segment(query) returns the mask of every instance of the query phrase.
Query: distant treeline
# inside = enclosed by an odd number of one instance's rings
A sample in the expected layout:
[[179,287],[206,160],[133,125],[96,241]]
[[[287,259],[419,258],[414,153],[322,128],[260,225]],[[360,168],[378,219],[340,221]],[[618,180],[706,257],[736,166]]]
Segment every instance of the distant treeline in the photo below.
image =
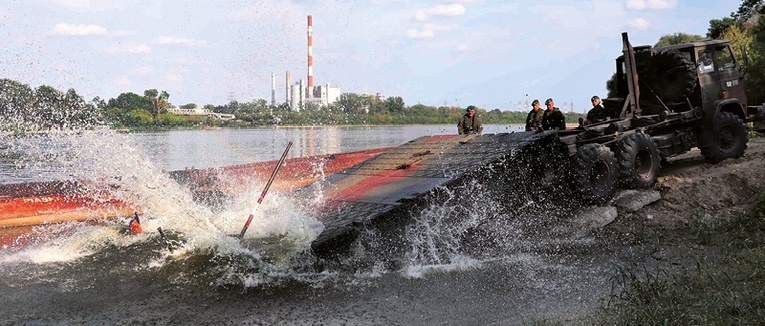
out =
[[[176,107],[169,102],[170,95],[167,91],[146,90],[143,95],[130,92],[105,100],[97,97],[87,102],[72,89],[63,92],[48,86],[41,86],[35,89],[13,80],[0,79],[0,128],[7,130],[39,130],[77,128],[100,125],[107,125],[114,128],[124,128],[145,130],[158,129],[212,127],[235,127],[240,128],[279,125],[363,125],[418,124],[455,124],[465,112],[463,108],[451,106],[436,107],[420,104],[406,106],[401,97],[390,97],[383,101],[372,96],[349,93],[342,94],[339,100],[327,107],[319,107],[308,105],[299,111],[291,110],[286,104],[270,105],[263,98],[248,102],[233,101],[224,105],[206,105],[202,108],[217,113],[233,114],[236,118],[232,120],[221,120],[212,116],[189,116],[172,114],[168,110]],[[501,124],[524,123],[528,112],[503,111],[496,109],[489,110],[478,108],[478,113],[484,124]],[[567,114],[568,122],[576,122],[581,114]],[[189,103],[177,107],[182,109],[197,109],[197,104]]]
[[[201,108],[217,113],[232,114],[237,118],[225,121],[213,117],[185,116],[168,113],[168,109],[175,107],[168,102],[169,93],[146,90],[143,96],[133,93],[124,93],[107,101],[94,99],[93,103],[103,114],[104,119],[118,128],[163,128],[208,126],[231,127],[255,127],[275,125],[377,125],[400,124],[456,124],[460,117],[465,113],[464,108],[449,106],[436,107],[420,104],[406,106],[402,97],[392,97],[382,100],[373,96],[350,93],[343,93],[337,102],[325,107],[308,104],[299,110],[292,110],[286,103],[271,105],[264,99],[256,99],[250,102],[232,101],[223,105],[206,105]],[[479,108],[478,113],[484,124],[498,124],[525,123],[526,112],[502,111],[498,109],[487,110]],[[194,102],[177,106],[181,109],[195,109],[199,108]],[[574,114],[566,119],[576,123],[580,115]]]

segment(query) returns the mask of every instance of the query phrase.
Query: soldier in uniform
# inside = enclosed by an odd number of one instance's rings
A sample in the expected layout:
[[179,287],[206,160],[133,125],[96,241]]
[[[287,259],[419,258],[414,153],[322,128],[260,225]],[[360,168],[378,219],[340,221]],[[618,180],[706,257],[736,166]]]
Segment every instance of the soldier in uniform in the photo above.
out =
[[543,110],[540,109],[540,104],[538,100],[534,99],[532,103],[532,110],[528,114],[526,121],[525,130],[528,131],[537,131],[542,129]]
[[473,105],[467,106],[466,112],[460,120],[458,124],[458,132],[460,135],[475,134],[482,134],[482,125],[479,118],[475,113],[476,109]]
[[563,114],[560,109],[554,106],[554,102],[552,98],[548,98],[545,102],[547,109],[544,111],[542,119],[542,128],[545,130],[566,130],[565,119]]
[[593,103],[593,108],[588,111],[586,118],[581,124],[589,124],[596,123],[604,121],[608,119],[608,115],[605,109],[602,105],[601,99],[596,95],[591,98],[592,105]]

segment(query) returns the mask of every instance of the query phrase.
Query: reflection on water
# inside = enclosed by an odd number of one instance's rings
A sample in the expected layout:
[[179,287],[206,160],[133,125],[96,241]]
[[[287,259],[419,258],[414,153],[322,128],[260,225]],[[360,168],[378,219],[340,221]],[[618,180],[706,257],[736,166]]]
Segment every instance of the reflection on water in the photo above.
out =
[[[157,133],[139,133],[130,135],[138,144],[145,148],[160,167],[169,171],[193,166],[197,168],[214,167],[278,159],[288,142],[292,141],[294,145],[288,157],[301,157],[360,150],[379,147],[396,146],[422,136],[433,135],[452,134],[456,133],[456,126],[446,125],[434,125],[414,126],[333,126],[254,129],[232,129],[210,130],[176,131]],[[522,125],[487,125],[484,130],[487,133],[522,131]]]
[[166,170],[178,170],[188,167],[202,168],[241,164],[278,159],[288,141],[295,143],[288,157],[300,157],[398,145],[415,138],[426,135],[451,133],[446,126],[348,126],[344,127],[327,126],[323,127],[298,127],[290,128],[201,130],[175,131],[156,133],[136,133],[129,136],[148,151],[149,155],[155,159],[157,165]]

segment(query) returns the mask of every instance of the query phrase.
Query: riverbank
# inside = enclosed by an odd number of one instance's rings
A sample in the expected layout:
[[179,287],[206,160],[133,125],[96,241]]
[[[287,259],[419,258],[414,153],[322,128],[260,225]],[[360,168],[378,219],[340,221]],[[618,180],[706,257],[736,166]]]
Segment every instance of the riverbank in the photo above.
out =
[[716,165],[705,163],[697,149],[669,161],[662,169],[662,175],[653,190],[661,192],[660,200],[638,211],[620,213],[615,221],[600,231],[600,235],[616,244],[628,244],[642,248],[644,256],[625,267],[617,268],[613,292],[598,311],[587,318],[586,324],[622,325],[693,324],[759,324],[765,317],[765,271],[761,263],[765,257],[765,138],[752,138],[743,158],[727,160]]

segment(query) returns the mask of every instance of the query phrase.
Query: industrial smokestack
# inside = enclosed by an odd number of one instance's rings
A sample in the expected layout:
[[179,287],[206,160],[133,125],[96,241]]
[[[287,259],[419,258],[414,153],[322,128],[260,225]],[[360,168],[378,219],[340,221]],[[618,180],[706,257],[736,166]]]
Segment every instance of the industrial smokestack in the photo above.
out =
[[308,98],[313,98],[313,85],[314,87],[313,78],[313,67],[312,44],[312,17],[310,14],[307,18],[307,29],[308,55],[307,62],[308,74],[307,78],[308,82]]
[[306,89],[304,85],[303,79],[300,79],[299,84],[299,90],[300,88],[299,96],[298,107],[301,109],[305,108],[305,94],[304,94]]
[[286,103],[288,103],[288,106],[291,101],[290,86],[290,73],[288,70],[286,73],[286,86],[285,91]]
[[271,101],[271,105],[274,106],[276,105],[276,86],[275,73],[272,73],[272,83],[271,94],[272,96]]

